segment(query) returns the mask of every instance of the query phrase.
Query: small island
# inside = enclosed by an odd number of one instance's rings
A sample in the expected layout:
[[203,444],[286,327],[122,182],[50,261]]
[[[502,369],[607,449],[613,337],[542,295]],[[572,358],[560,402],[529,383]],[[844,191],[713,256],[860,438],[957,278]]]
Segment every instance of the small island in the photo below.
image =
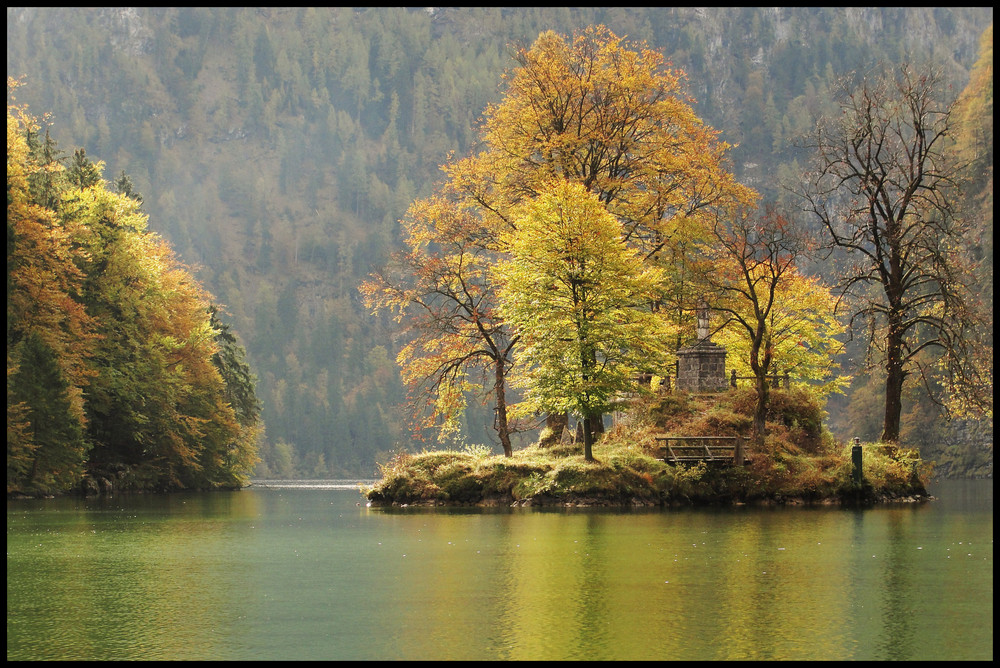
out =
[[[948,245],[928,220],[953,221],[944,182],[917,184],[910,176],[947,161],[939,151],[917,151],[907,142],[947,128],[947,117],[906,116],[932,93],[909,70],[876,72],[840,92],[837,113],[818,119],[808,170],[787,181],[788,198],[756,190],[729,173],[728,144],[701,123],[677,76],[656,53],[595,24],[568,37],[548,31],[517,51],[501,99],[484,113],[481,150],[441,166],[446,176],[430,196],[416,199],[401,222],[403,247],[358,287],[371,313],[391,315],[400,326],[399,363],[416,437],[435,432],[446,451],[399,454],[381,465],[382,480],[364,492],[372,505],[458,504],[658,506],[693,503],[868,502],[926,498],[927,466],[905,444],[904,389],[926,370],[920,389],[951,415],[992,415],[991,357],[971,352],[992,347],[974,340],[988,322],[948,273],[966,264],[962,257],[926,254],[925,249],[962,248],[961,226],[947,227]],[[858,381],[884,402],[879,443],[840,443],[823,428],[824,402]],[[486,447],[464,447],[464,408],[474,399],[493,404],[493,426],[503,457]],[[542,416],[574,416],[577,429],[549,428],[530,447],[513,448],[514,423]],[[928,217],[914,208],[913,197],[888,195],[871,183],[937,192],[941,209]],[[887,143],[871,112],[904,130]],[[737,445],[728,455],[710,451],[724,439]],[[915,153],[924,159],[920,170],[909,169]],[[669,449],[688,442],[685,458]]]
[[764,448],[748,447],[744,466],[722,461],[669,464],[657,436],[736,436],[749,430],[756,400],[753,388],[733,388],[721,393],[661,392],[632,400],[628,411],[593,444],[593,461],[585,460],[579,440],[566,430],[559,434],[545,429],[536,443],[509,456],[493,455],[487,447],[470,447],[456,451],[426,451],[418,454],[400,453],[381,466],[381,480],[363,491],[371,507],[440,506],[562,506],[657,507],[718,504],[836,504],[867,505],[876,503],[928,501],[926,487],[931,467],[913,450],[882,443],[861,444],[861,481],[856,480],[853,444],[838,443],[822,424],[822,407],[808,391],[772,389]]

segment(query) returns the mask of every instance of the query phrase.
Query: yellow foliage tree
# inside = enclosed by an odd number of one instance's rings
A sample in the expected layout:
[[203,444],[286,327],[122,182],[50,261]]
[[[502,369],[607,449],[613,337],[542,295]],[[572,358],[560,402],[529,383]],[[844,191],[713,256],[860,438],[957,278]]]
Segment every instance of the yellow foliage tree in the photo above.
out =
[[698,250],[712,268],[701,275],[700,281],[713,307],[726,316],[714,339],[729,350],[728,365],[740,375],[749,374],[754,380],[757,397],[753,426],[756,445],[763,445],[771,384],[777,367],[821,394],[839,390],[847,383],[847,378],[835,375],[835,355],[844,345],[837,339],[845,330],[834,314],[836,301],[830,291],[817,279],[802,275],[797,265],[814,246],[809,237],[771,205],[762,210],[740,209],[713,225],[709,243]]
[[7,346],[8,409],[7,492],[52,493],[78,488],[86,474],[148,489],[231,487],[244,485],[254,464],[259,412],[251,375],[231,334],[216,318],[209,296],[162,238],[149,231],[138,200],[110,192],[101,174],[102,163],[90,163],[82,149],[75,153],[73,166],[64,174],[49,143],[41,145],[35,140],[36,124],[24,109],[8,103],[7,126],[8,255]]
[[500,287],[501,312],[522,341],[516,356],[518,363],[516,380],[526,391],[522,409],[575,413],[584,421],[584,457],[591,461],[594,421],[613,408],[621,393],[634,389],[636,374],[665,366],[671,331],[662,318],[648,308],[662,284],[662,270],[644,264],[638,252],[623,243],[621,222],[604,208],[596,196],[578,183],[557,179],[546,191],[526,205],[509,240],[510,258],[498,264],[493,273]]
[[402,222],[407,249],[394,255],[392,267],[374,273],[359,287],[369,307],[376,313],[383,308],[392,313],[398,322],[405,323],[409,338],[397,355],[404,380],[411,389],[411,406],[416,428],[440,424],[440,441],[449,440],[459,431],[458,418],[463,410],[466,393],[489,386],[497,409],[497,432],[506,456],[512,454],[507,409],[505,378],[511,363],[511,351],[516,341],[496,311],[495,289],[486,275],[498,255],[483,245],[475,212],[445,197],[435,196],[415,202]]
[[[692,299],[683,282],[688,260],[685,245],[725,208],[756,201],[756,192],[737,183],[723,165],[728,146],[698,118],[683,90],[684,73],[669,67],[661,55],[642,43],[628,44],[601,25],[582,30],[569,39],[550,31],[541,34],[531,47],[515,51],[517,66],[503,77],[506,89],[502,101],[485,109],[482,152],[443,167],[447,178],[433,197],[414,205],[409,218],[420,218],[419,231],[410,223],[406,228],[409,255],[396,262],[396,276],[384,272],[365,288],[371,308],[393,306],[402,318],[417,317],[420,343],[404,348],[399,357],[406,376],[440,378],[442,370],[457,371],[456,365],[442,365],[442,350],[458,345],[450,360],[471,359],[455,341],[445,344],[467,316],[467,307],[456,308],[449,317],[422,320],[418,314],[429,314],[425,300],[413,298],[401,287],[416,276],[414,258],[425,267],[433,255],[441,266],[449,266],[464,285],[476,284],[490,264],[505,253],[503,235],[516,229],[520,206],[542,194],[555,177],[584,187],[620,222],[622,239],[645,262],[661,265],[665,269],[659,290],[650,303],[673,302],[680,321],[689,311],[681,306]],[[495,306],[495,294],[483,284],[477,313],[483,313]],[[436,387],[449,390],[445,396],[455,398],[454,383],[431,382]],[[425,323],[431,322],[437,333],[426,335]],[[510,365],[506,360],[498,368],[505,374]],[[493,388],[503,387],[500,374]],[[505,344],[517,342],[506,333]],[[458,276],[476,277],[462,282]],[[452,245],[461,239],[461,250]]]
[[[7,490],[58,491],[75,485],[82,475],[87,447],[82,433],[85,426],[84,391],[94,374],[90,361],[95,336],[93,320],[74,296],[78,294],[85,276],[76,265],[85,255],[73,241],[73,226],[61,224],[52,210],[33,201],[30,181],[52,168],[34,161],[26,137],[37,130],[37,123],[24,108],[9,104],[7,110],[7,213],[8,239],[7,268],[7,370],[8,392],[7,431]],[[16,88],[16,82],[8,81],[9,94]]]

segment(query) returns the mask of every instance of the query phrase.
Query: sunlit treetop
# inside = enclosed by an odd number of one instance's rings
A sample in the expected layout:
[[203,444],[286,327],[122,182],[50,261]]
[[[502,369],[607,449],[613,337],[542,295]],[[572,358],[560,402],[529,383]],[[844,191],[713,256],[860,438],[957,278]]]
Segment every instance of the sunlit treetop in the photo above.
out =
[[697,117],[683,88],[684,73],[667,65],[662,55],[642,43],[628,44],[603,26],[589,27],[568,39],[551,31],[541,34],[532,46],[516,51],[517,67],[505,74],[505,97],[485,111],[484,136],[485,151],[445,169],[455,191],[480,203],[486,219],[500,226],[512,225],[511,207],[540,193],[540,185],[555,175],[578,183],[597,195],[608,211],[622,220],[625,239],[649,256],[667,242],[685,218],[702,216],[720,206],[754,201],[757,193],[737,183],[725,167],[725,154],[730,147]]

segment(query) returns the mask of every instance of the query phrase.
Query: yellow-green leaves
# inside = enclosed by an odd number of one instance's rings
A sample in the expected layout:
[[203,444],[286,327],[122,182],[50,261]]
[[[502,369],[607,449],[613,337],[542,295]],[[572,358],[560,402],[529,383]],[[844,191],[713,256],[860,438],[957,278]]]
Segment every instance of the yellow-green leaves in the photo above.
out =
[[516,218],[516,231],[507,236],[509,259],[499,263],[492,274],[499,284],[500,310],[522,342],[514,356],[517,363],[516,383],[525,389],[525,399],[519,410],[571,411],[581,416],[597,415],[612,408],[616,393],[628,389],[635,372],[663,370],[667,364],[669,327],[650,307],[661,287],[661,271],[644,265],[640,253],[624,244],[621,223],[605,209],[597,197],[580,184],[556,179],[534,200],[526,204]]
[[[640,44],[627,44],[603,26],[582,30],[569,39],[548,31],[514,55],[518,66],[505,75],[505,97],[486,109],[481,152],[445,166],[446,181],[433,196],[415,202],[404,221],[406,247],[389,271],[377,273],[361,287],[372,310],[393,310],[413,336],[398,356],[406,380],[433,388],[431,416],[447,425],[462,403],[454,388],[470,386],[467,374],[492,361],[501,442],[504,438],[503,376],[512,368],[510,355],[527,366],[516,373],[529,392],[523,410],[571,410],[587,414],[605,411],[636,369],[655,371],[666,367],[666,325],[651,306],[681,295],[654,267],[664,256],[683,257],[685,245],[701,231],[707,212],[756,198],[755,192],[736,183],[721,164],[728,147],[698,118],[682,90],[683,73],[664,66],[663,56]],[[484,277],[491,276],[504,286],[503,311],[498,313],[496,289]]]
[[[830,288],[817,279],[803,275],[796,270],[790,270],[776,286],[774,304],[766,318],[767,333],[771,340],[774,363],[769,374],[789,374],[792,383],[806,387],[821,397],[844,391],[850,381],[850,377],[841,373],[836,357],[842,350],[845,327],[835,315],[836,298]],[[753,375],[750,363],[752,339],[745,327],[734,322],[712,336],[714,341],[728,348],[727,367],[743,378]],[[744,322],[753,322],[753,303],[748,300],[734,300],[729,303],[731,308],[737,311]],[[763,290],[764,282],[755,283],[759,290]]]

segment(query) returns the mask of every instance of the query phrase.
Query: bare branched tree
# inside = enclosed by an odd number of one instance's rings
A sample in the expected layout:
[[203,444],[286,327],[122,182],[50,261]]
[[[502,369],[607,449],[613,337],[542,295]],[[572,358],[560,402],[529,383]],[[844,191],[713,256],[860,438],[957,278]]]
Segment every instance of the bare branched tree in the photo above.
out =
[[840,93],[840,116],[819,121],[814,139],[815,162],[802,191],[807,210],[816,215],[828,234],[831,248],[846,253],[839,268],[840,289],[851,312],[851,325],[869,331],[869,363],[883,366],[885,377],[885,402],[882,441],[898,442],[904,381],[915,371],[926,377],[927,369],[921,368],[921,351],[936,347],[941,353],[931,357],[941,362],[957,391],[970,391],[983,386],[967,347],[976,325],[968,305],[969,287],[961,250],[967,225],[956,209],[961,197],[960,169],[950,153],[952,105],[945,103],[938,74],[904,65],[893,68],[885,67],[845,82]]

